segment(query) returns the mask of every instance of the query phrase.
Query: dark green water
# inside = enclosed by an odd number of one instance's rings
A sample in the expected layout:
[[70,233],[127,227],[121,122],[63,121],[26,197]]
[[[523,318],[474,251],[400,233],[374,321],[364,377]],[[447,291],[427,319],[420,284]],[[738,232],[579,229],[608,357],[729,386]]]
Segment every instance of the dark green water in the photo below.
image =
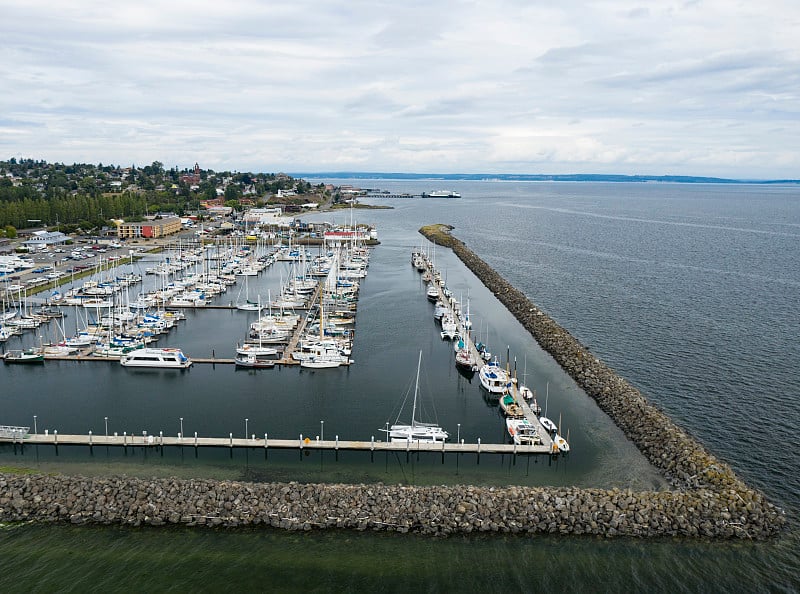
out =
[[[263,591],[499,591],[790,592],[798,590],[798,463],[792,447],[762,453],[757,432],[748,430],[748,415],[757,410],[761,425],[784,444],[794,443],[800,422],[796,373],[800,206],[797,189],[596,184],[503,184],[460,182],[461,201],[395,201],[396,210],[359,213],[360,218],[378,223],[381,239],[362,289],[352,369],[321,372],[278,370],[251,373],[197,366],[186,374],[132,373],[111,365],[47,364],[45,370],[0,367],[2,423],[30,425],[35,413],[40,425],[63,432],[102,432],[105,415],[112,431],[176,434],[183,416],[186,434],[219,435],[248,431],[278,437],[320,434],[323,419],[325,435],[368,440],[388,420],[413,372],[419,348],[424,352],[424,391],[434,397],[439,423],[469,441],[499,439],[503,432],[496,409],[485,404],[478,388],[455,373],[449,343],[439,341],[417,273],[409,265],[409,249],[420,244],[419,225],[435,222],[453,223],[462,239],[717,454],[789,512],[792,528],[783,538],[765,543],[603,540],[586,538],[485,536],[432,539],[382,533],[238,531],[21,526],[0,530],[1,587],[40,591],[105,590],[231,590],[239,587]],[[117,451],[53,448],[0,449],[0,464],[52,471],[282,480],[614,486],[656,489],[664,484],[629,443],[450,253],[437,251],[437,262],[455,293],[470,296],[473,319],[493,351],[504,358],[507,344],[541,397],[549,387],[549,416],[561,415],[574,449],[569,458],[555,464],[508,457],[446,458],[436,456],[302,455],[298,452],[241,452],[172,450],[161,457],[141,450]],[[245,331],[245,313],[197,312],[162,344],[180,346],[193,356],[226,356]],[[274,268],[261,280],[262,288],[277,287],[282,270]],[[409,191],[432,189],[382,181],[372,185]],[[315,216],[344,222],[345,214]]]

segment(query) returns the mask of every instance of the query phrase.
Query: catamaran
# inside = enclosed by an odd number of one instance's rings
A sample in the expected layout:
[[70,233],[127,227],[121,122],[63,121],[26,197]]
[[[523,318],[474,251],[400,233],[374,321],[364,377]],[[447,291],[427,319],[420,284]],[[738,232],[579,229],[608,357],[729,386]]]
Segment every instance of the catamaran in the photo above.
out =
[[416,419],[419,390],[419,377],[421,364],[422,352],[420,350],[419,356],[414,393],[411,420],[411,425],[401,424],[393,424],[387,429],[381,429],[381,431],[387,432],[391,442],[445,442],[449,437],[448,432],[444,430],[436,424],[424,423]]

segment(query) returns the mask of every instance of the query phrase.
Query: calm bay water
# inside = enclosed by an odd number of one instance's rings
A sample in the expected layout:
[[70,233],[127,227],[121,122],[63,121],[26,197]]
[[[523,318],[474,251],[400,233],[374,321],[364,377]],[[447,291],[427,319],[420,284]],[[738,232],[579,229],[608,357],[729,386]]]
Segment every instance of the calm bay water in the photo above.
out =
[[[64,432],[103,432],[105,415],[111,431],[178,433],[181,416],[186,434],[222,435],[252,432],[285,438],[300,435],[370,439],[392,416],[415,370],[417,352],[424,351],[424,389],[442,426],[470,441],[502,439],[502,426],[496,409],[484,403],[476,379],[469,383],[454,371],[450,343],[439,340],[418,274],[409,265],[410,249],[423,243],[416,229],[433,221],[452,224],[456,235],[684,427],[795,518],[800,506],[799,464],[791,446],[800,423],[796,374],[800,269],[800,191],[793,187],[687,185],[448,182],[447,187],[462,192],[462,200],[386,200],[395,210],[354,212],[356,219],[377,224],[382,245],[374,250],[369,276],[363,283],[351,369],[312,372],[289,369],[247,372],[224,366],[196,366],[187,373],[135,372],[104,363],[48,363],[43,371],[5,365],[0,371],[2,424],[37,424]],[[9,574],[48,591],[92,584],[109,590],[129,583],[162,590],[142,566],[169,567],[170,583],[207,590],[229,587],[342,590],[422,588],[435,591],[564,588],[664,591],[796,590],[798,570],[796,532],[770,543],[644,542],[554,538],[457,538],[444,541],[384,534],[247,532],[49,528],[25,526],[0,532],[0,554],[15,566]],[[231,461],[228,452],[167,452],[163,458],[142,452],[88,452],[76,449],[0,450],[0,464],[101,474],[110,472],[280,480],[383,481],[416,483],[565,484],[659,488],[664,484],[623,437],[450,252],[437,249],[436,260],[453,291],[469,301],[477,332],[502,359],[508,351],[548,409],[569,430],[573,454],[555,464],[495,457],[448,459],[437,457],[301,456],[296,452],[237,452]],[[228,356],[244,335],[247,313],[191,312],[188,321],[159,344],[181,346],[190,356]],[[354,184],[411,192],[435,189],[443,182],[360,181]],[[289,270],[282,264],[260,278],[255,290],[276,289]],[[345,222],[352,215],[340,212],[315,214],[313,219]]]

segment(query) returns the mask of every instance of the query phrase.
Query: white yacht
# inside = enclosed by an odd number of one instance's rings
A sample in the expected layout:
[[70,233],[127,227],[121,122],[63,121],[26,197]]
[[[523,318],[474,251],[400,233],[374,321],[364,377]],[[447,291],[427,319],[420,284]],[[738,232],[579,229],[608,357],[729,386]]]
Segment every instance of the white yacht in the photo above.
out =
[[180,349],[174,348],[142,348],[130,352],[124,355],[120,359],[120,364],[127,367],[173,368],[177,368],[186,369],[192,365],[192,361],[186,357]]
[[507,392],[511,385],[507,372],[501,368],[496,359],[494,361],[484,364],[479,371],[479,376],[481,384],[486,390],[492,394],[502,394]]
[[520,445],[541,445],[543,442],[535,426],[531,422],[526,419],[519,419],[507,418],[506,421],[507,430],[514,443]]

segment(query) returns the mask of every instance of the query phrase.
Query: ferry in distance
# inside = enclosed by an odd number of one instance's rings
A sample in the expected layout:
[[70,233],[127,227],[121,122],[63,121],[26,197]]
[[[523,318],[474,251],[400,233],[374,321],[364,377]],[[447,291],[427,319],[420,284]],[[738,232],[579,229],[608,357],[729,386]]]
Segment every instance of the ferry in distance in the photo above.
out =
[[446,190],[438,190],[426,193],[422,193],[422,198],[461,198],[461,194],[454,191]]

